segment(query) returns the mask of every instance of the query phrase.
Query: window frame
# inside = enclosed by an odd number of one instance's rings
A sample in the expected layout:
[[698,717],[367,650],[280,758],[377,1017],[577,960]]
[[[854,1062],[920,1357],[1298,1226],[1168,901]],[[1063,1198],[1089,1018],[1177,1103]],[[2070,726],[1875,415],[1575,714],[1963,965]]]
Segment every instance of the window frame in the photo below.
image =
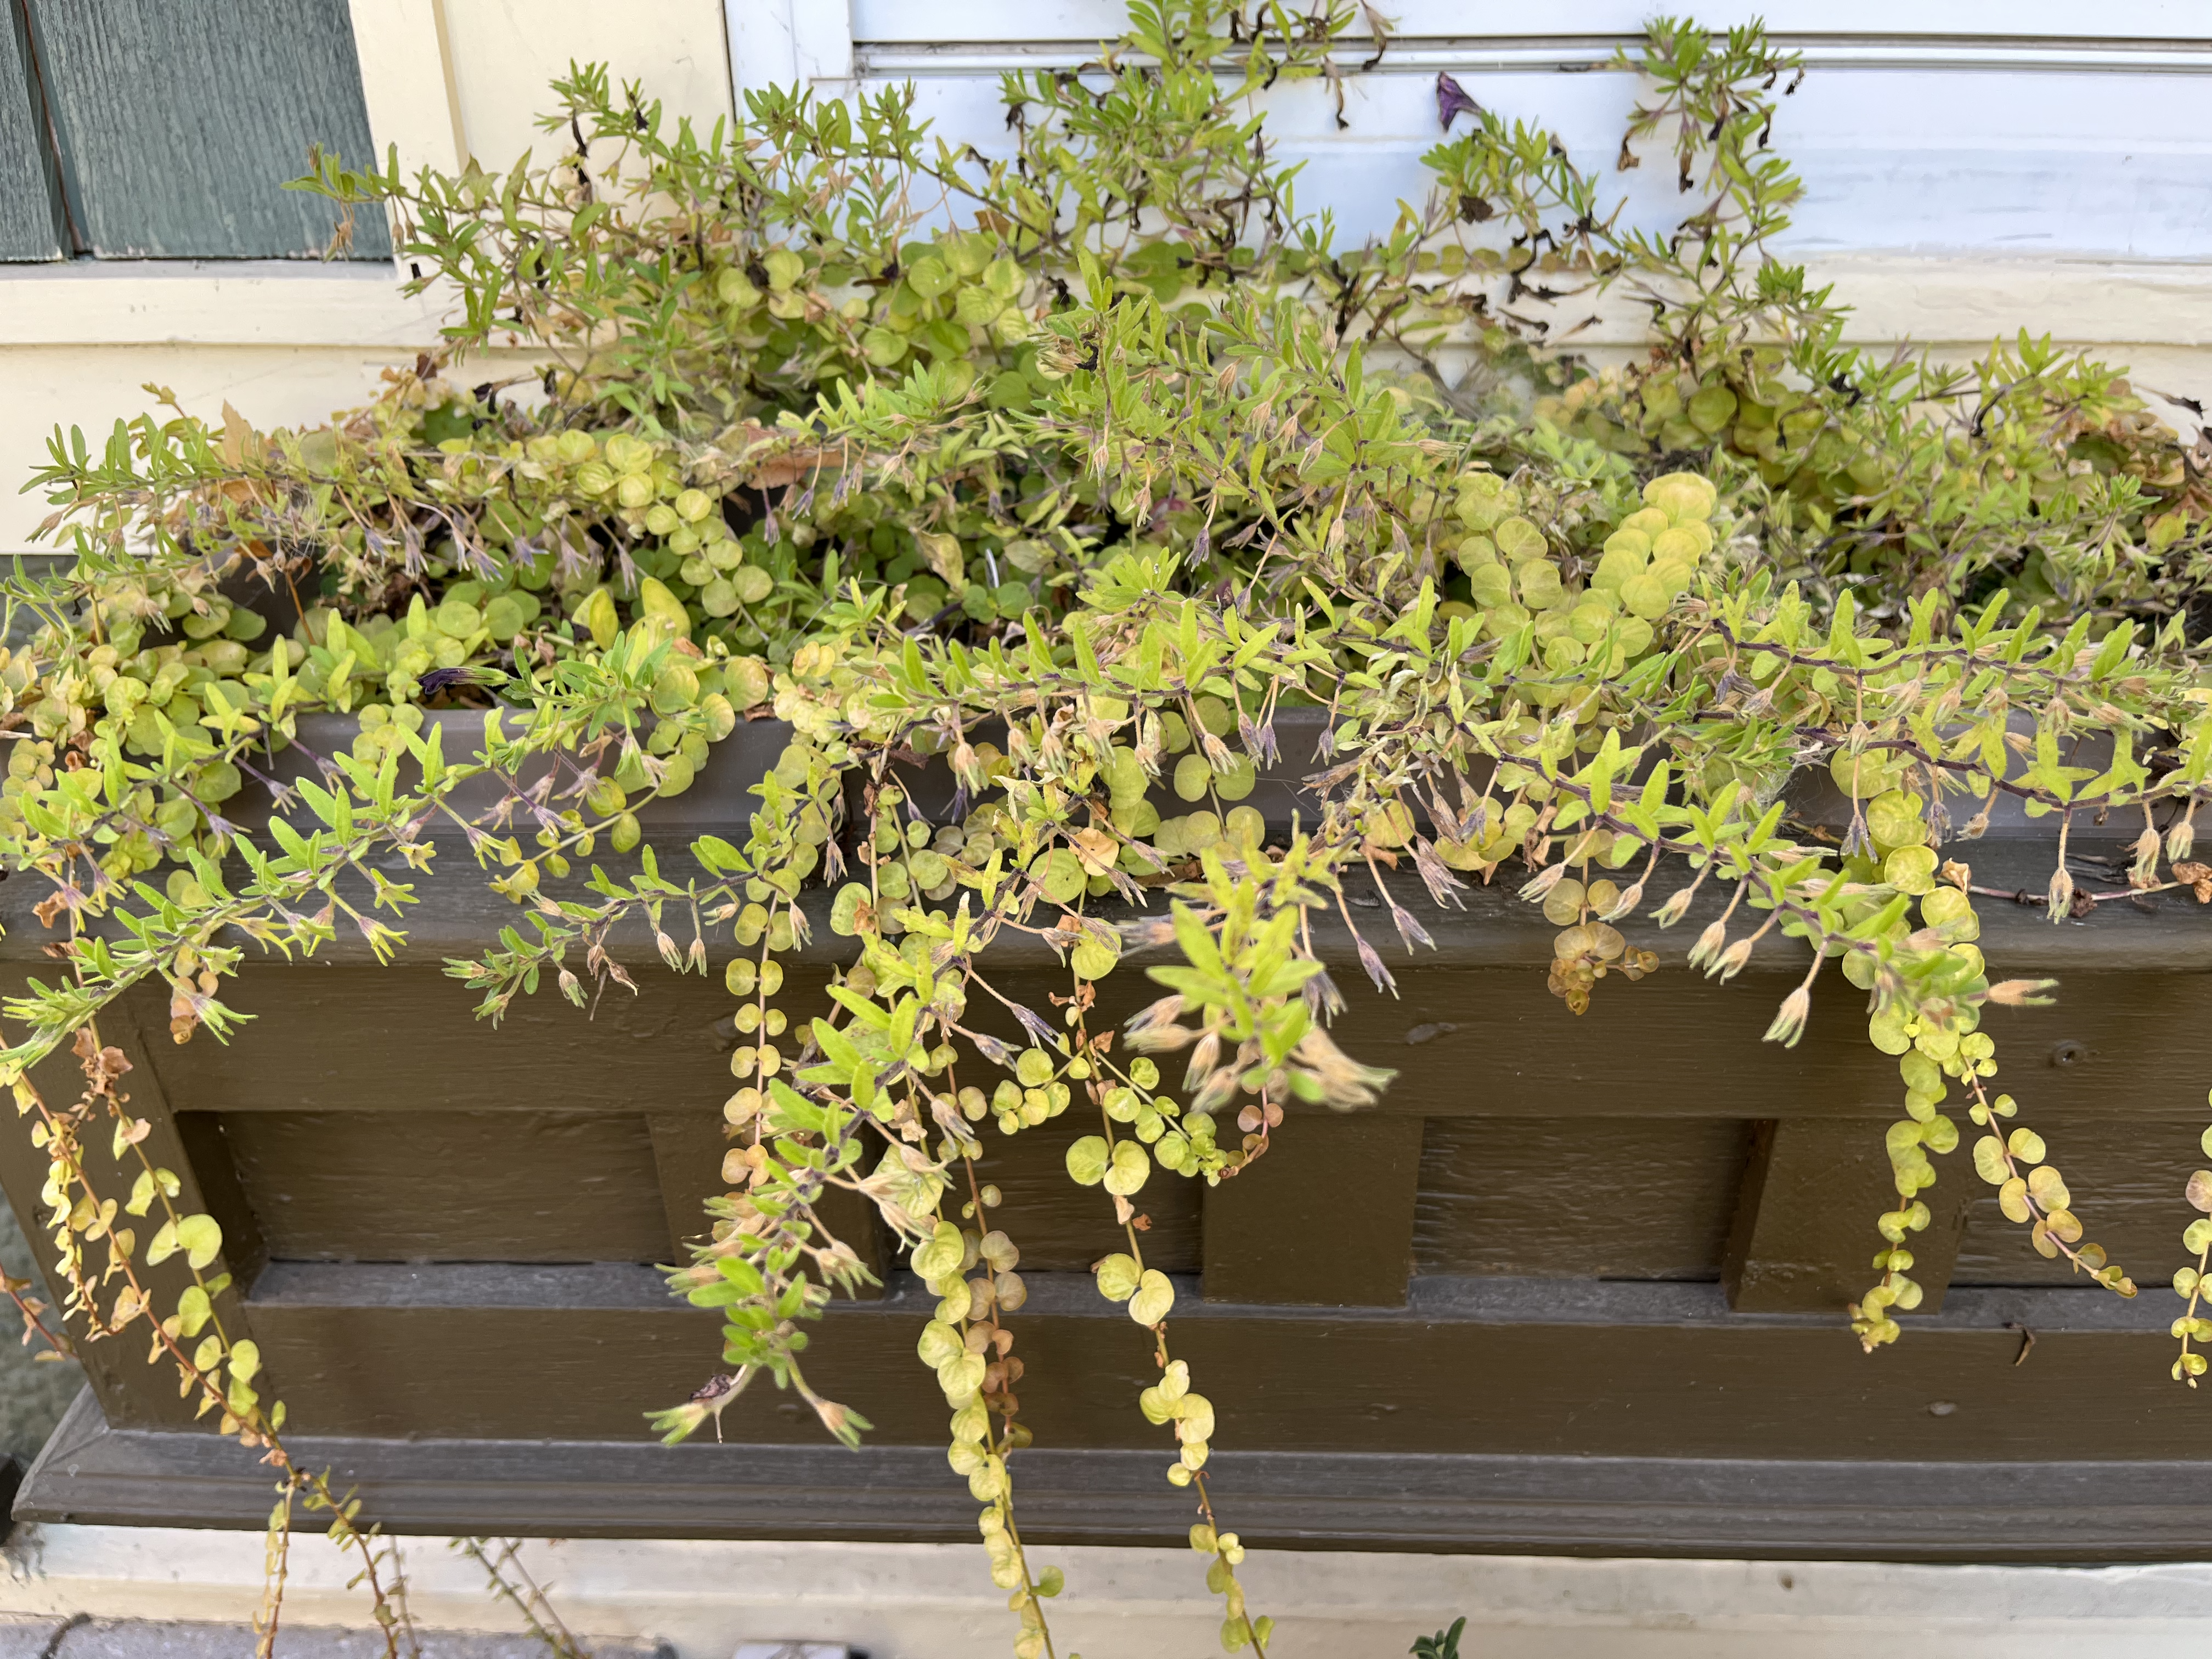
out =
[[[407,299],[396,288],[408,275],[404,261],[98,259],[64,258],[58,262],[0,264],[0,347],[167,344],[392,349],[435,345],[444,307],[432,295]],[[429,167],[453,173],[461,168],[468,150],[441,0],[348,0],[369,129],[379,167],[396,146],[403,173]]]

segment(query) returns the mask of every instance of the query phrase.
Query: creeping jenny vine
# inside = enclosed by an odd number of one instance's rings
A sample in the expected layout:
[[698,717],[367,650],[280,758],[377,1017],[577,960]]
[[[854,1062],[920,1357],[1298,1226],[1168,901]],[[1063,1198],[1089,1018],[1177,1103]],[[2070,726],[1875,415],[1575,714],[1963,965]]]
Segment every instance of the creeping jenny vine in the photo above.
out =
[[[277,1470],[269,1633],[290,1513],[302,1503],[360,1555],[398,1650],[386,1555],[349,1497],[292,1462],[252,1343],[230,1336],[221,1231],[149,1147],[99,1020],[134,985],[166,984],[173,1039],[232,1038],[247,1020],[221,993],[249,951],[306,957],[350,928],[388,959],[422,882],[464,848],[517,914],[493,946],[448,966],[492,1018],[548,984],[580,1006],[635,987],[636,938],[678,973],[723,974],[737,1030],[723,1185],[672,1289],[723,1317],[727,1370],[653,1421],[681,1440],[764,1377],[854,1444],[870,1425],[808,1380],[810,1327],[873,1273],[824,1200],[866,1200],[936,1304],[917,1336],[1022,1656],[1048,1653],[1060,1569],[1033,1565],[1019,1533],[1021,1255],[975,1164],[987,1141],[1078,1113],[1066,1171],[1098,1219],[1097,1291],[1127,1310],[1158,1376],[1137,1397],[1221,1602],[1223,1646],[1265,1652],[1273,1625],[1246,1597],[1234,1482],[1208,1468],[1221,1418],[1174,1340],[1175,1284],[1146,1259],[1141,1195],[1158,1182],[1239,1179],[1307,1109],[1368,1107],[1390,1081],[1328,1035],[1343,1000],[1315,930],[1340,928],[1378,991],[1393,974],[1352,901],[1418,951],[1434,910],[1504,873],[1558,929],[1548,981],[1565,1018],[1662,964],[1618,924],[1714,902],[1686,963],[1727,981],[1764,945],[1803,967],[1766,1035],[1795,1043],[1827,965],[1865,998],[1870,1042],[1898,1059],[1905,1113],[1887,1133],[1897,1192],[1851,1325],[1869,1351],[1898,1339],[1938,1163],[1973,1128],[1972,1165],[2034,1248],[2131,1297],[1999,1066],[1983,1011],[2036,998],[2039,982],[1989,978],[1966,853],[2000,804],[2055,823],[2054,922],[2130,893],[2212,891],[2191,829],[2212,766],[2212,679],[2188,631],[2208,586],[2203,465],[2111,369],[2022,337],[1965,368],[1848,348],[1838,303],[1768,251],[1800,187],[1768,140],[1800,67],[1757,32],[1654,24],[1620,168],[1665,151],[1691,210],[1673,227],[1636,226],[1550,133],[1483,109],[1443,76],[1431,195],[1358,249],[1300,210],[1263,115],[1278,82],[1356,76],[1389,44],[1343,40],[1366,9],[1158,0],[1092,64],[1006,79],[1007,149],[993,158],[934,141],[900,88],[842,102],[775,90],[703,135],[588,67],[556,83],[552,161],[410,179],[323,157],[306,185],[398,222],[403,260],[455,304],[446,342],[335,425],[271,433],[167,412],[54,441],[43,485],[64,572],[9,580],[0,859],[45,878],[52,969],[8,1000],[4,1073],[49,1160],[49,1245],[76,1341],[141,1331],[204,1411]],[[658,850],[644,838],[742,726],[773,718],[787,735],[745,823]],[[1576,312],[1613,294],[1652,307],[1649,353],[1600,372],[1569,355]],[[2195,1174],[2174,1376],[2203,1375],[2212,1171]],[[2143,827],[2121,887],[2084,887],[2067,836],[2118,813]],[[1119,1030],[1096,1016],[1098,984],[1139,964],[1162,994]],[[1850,810],[1826,826],[1784,785],[1822,769]],[[847,941],[824,1000],[795,994],[823,932]],[[33,1073],[69,1048],[85,1082],[67,1108]],[[1307,787],[1295,822],[1249,802],[1286,769]],[[471,386],[461,366],[492,347],[534,367]]]

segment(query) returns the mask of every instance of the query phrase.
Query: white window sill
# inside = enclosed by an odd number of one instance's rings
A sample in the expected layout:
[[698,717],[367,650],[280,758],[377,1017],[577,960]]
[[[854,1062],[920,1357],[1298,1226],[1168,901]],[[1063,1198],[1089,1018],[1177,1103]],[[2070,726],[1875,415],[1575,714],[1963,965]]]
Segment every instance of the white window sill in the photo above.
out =
[[410,299],[399,293],[400,278],[390,264],[279,261],[87,261],[42,265],[0,265],[0,346],[154,344],[404,348],[435,345],[445,305],[432,295]]

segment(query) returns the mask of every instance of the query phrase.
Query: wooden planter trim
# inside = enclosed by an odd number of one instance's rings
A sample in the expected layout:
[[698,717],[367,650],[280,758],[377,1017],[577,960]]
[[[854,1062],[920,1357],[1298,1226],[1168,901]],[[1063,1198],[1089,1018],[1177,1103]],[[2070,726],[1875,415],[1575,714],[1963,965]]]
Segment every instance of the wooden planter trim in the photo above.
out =
[[[1579,1024],[1542,991],[1553,928],[1499,887],[1439,915],[1411,878],[1389,878],[1438,947],[1407,957],[1378,901],[1352,887],[1362,924],[1400,978],[1401,1000],[1370,993],[1341,921],[1319,921],[1315,936],[1351,1002],[1337,1033],[1348,1051],[1406,1073],[1373,1113],[1299,1112],[1252,1177],[1146,1200],[1191,1200],[1175,1329],[1221,1411],[1220,1481],[1249,1540],[1370,1547],[1985,1559],[2153,1559],[2197,1554],[2212,1519],[2202,1425],[2195,1397],[2167,1382],[2166,1259],[2126,1261],[2146,1291],[2133,1304],[2079,1288],[1948,1289],[1977,1182],[1954,1158],[1914,1271],[1929,1292],[1899,1348],[1867,1360],[1841,1325],[1889,1187],[1881,1130],[1897,1114],[1894,1066],[1865,1044],[1855,993],[1824,980],[1811,1031],[1795,1051],[1758,1042],[1774,1003],[1808,960],[1789,941],[1771,942],[1742,987],[1706,988],[1672,964],[1644,985],[1607,984]],[[270,1112],[403,1113],[408,1074],[384,1059],[467,1054],[467,1111],[613,1113],[640,1121],[638,1178],[655,1184],[671,1259],[718,1183],[720,1055],[664,1042],[628,1096],[604,1079],[569,1102],[561,1076],[599,1064],[580,1027],[532,1008],[498,1042],[465,1031],[467,994],[434,970],[514,920],[459,845],[447,844],[409,921],[408,965],[382,970],[347,939],[246,990],[292,998],[233,1052],[161,1042],[159,1006],[125,1006],[102,1029],[132,1056],[134,1106],[155,1124],[149,1153],[184,1177],[183,1203],[224,1219],[234,1328],[252,1334],[302,1429],[300,1455],[361,1483],[369,1510],[395,1530],[586,1535],[949,1538],[972,1537],[972,1505],[939,1447],[943,1411],[911,1355],[927,1298],[886,1259],[884,1297],[834,1308],[809,1357],[821,1386],[878,1419],[871,1447],[845,1454],[764,1390],[730,1422],[746,1444],[662,1449],[643,1438],[641,1408],[681,1396],[716,1366],[713,1318],[669,1303],[651,1269],[633,1263],[272,1262],[230,1136]],[[1413,1272],[1426,1121],[1564,1121],[1727,1117],[1753,1125],[1718,1285]],[[1984,902],[1983,947],[1997,971],[2064,979],[2056,1008],[1991,1013],[2005,1073],[2061,1155],[2073,1134],[2197,1115],[2212,1057],[2212,930],[2170,894],[2054,928],[2034,909]],[[1179,1537],[1188,1505],[1159,1480],[1169,1454],[1127,1405],[1148,1372],[1143,1340],[1071,1263],[1036,1272],[1019,1323],[1040,1445],[1016,1461],[1025,1533],[1072,1542]],[[189,1415],[133,1343],[88,1348],[91,1387],[26,1479],[15,1512],[27,1519],[259,1526],[266,1477]],[[691,836],[739,829],[786,734],[759,722],[720,747],[692,792],[652,810],[646,828],[679,880]],[[1967,848],[1981,883],[2040,889],[2050,863],[2044,834],[2024,823]],[[654,969],[641,1004],[664,1024],[599,1027],[598,1046],[708,1022],[712,995]],[[0,885],[0,969],[40,972],[35,882]],[[21,1137],[0,1138],[0,1183],[33,1225],[44,1161]],[[1290,732],[1252,803],[1287,822],[1310,747]],[[815,939],[793,957],[797,982],[850,956],[811,892]],[[1041,945],[1018,935],[988,959],[994,975],[1057,966]],[[1119,1019],[1152,993],[1130,972],[1106,982],[1100,1018]],[[1705,901],[1671,936],[1632,922],[1631,942],[1678,951],[1709,913]],[[2114,836],[2077,825],[2076,849],[2108,854]],[[625,960],[655,961],[641,932],[615,941]],[[1638,1169],[1597,1205],[1638,1202]],[[41,1074],[50,1093],[75,1093],[66,1066]],[[1030,1231],[1024,1249],[1080,1250]],[[404,1157],[406,1117],[380,1140]]]

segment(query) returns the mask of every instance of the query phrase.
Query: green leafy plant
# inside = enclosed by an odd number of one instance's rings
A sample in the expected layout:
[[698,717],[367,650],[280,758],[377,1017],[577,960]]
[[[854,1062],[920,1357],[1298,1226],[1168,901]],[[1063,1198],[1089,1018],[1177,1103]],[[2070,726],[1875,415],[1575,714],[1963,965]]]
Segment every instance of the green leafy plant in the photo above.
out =
[[[1190,1492],[1224,1649],[1265,1653],[1273,1626],[1246,1598],[1232,1494],[1209,1482],[1217,1411],[1173,1341],[1175,1285],[1146,1259],[1135,1200],[1157,1182],[1239,1179],[1300,1105],[1359,1109],[1390,1081],[1328,1035],[1344,997],[1313,947],[1316,915],[1341,921],[1378,991],[1394,978],[1350,902],[1370,898],[1408,951],[1430,944],[1421,912],[1504,877],[1558,929],[1549,981],[1566,1018],[1662,965],[1615,924],[1706,917],[1686,965],[1730,980],[1777,934],[1810,963],[1766,1035],[1796,1042],[1829,963],[1866,1002],[1869,1042],[1899,1061],[1895,1192],[1852,1326],[1871,1352],[1919,1299],[1910,1244],[1966,1103],[1975,1169],[2036,1249],[2131,1297],[1998,1069],[1983,1014],[2044,988],[1990,977],[1962,859],[2001,798],[2054,823],[2053,921],[2168,888],[2212,899],[2191,825],[2212,765],[2211,690],[2185,619],[2204,582],[2207,499],[2179,445],[2112,371],[2024,337],[1966,370],[1846,349],[1838,304],[1770,253],[1798,185],[1766,141],[1798,65],[1757,32],[1654,24],[1620,167],[1667,152],[1692,209],[1674,227],[1636,227],[1550,134],[1482,112],[1444,79],[1433,192],[1369,245],[1340,249],[1269,151],[1261,94],[1280,77],[1341,77],[1353,12],[1161,0],[1082,71],[1008,77],[1010,155],[990,160],[933,139],[901,89],[840,101],[774,90],[705,135],[586,67],[556,83],[552,161],[412,179],[322,158],[307,186],[396,220],[403,258],[455,301],[446,343],[349,419],[299,433],[164,413],[55,441],[42,484],[67,574],[9,581],[0,860],[46,879],[54,973],[8,1001],[3,1070],[52,1164],[49,1234],[69,1317],[88,1337],[142,1328],[229,1432],[283,1472],[272,1549],[302,1501],[377,1567],[349,1499],[289,1462],[250,1345],[224,1335],[220,1231],[149,1158],[126,1197],[88,1174],[83,1136],[110,1122],[119,1157],[143,1139],[97,1021],[134,984],[166,983],[174,1040],[231,1039],[250,1017],[222,997],[248,948],[307,956],[349,926],[388,958],[421,872],[464,845],[517,917],[480,955],[447,964],[490,1019],[546,988],[578,1005],[635,985],[616,930],[642,922],[671,971],[723,975],[738,1028],[723,1184],[671,1290],[723,1318],[727,1370],[653,1419],[671,1441],[699,1431],[763,1376],[854,1444],[870,1425],[808,1379],[810,1326],[870,1270],[823,1219],[825,1194],[864,1196],[937,1303],[917,1336],[1023,1659],[1048,1652],[1060,1569],[1033,1565],[1018,1532],[1020,1253],[975,1164],[984,1142],[1079,1112],[1066,1173],[1101,1226],[1097,1289],[1127,1311],[1158,1375],[1131,1403],[1159,1433],[1164,1481]],[[740,723],[775,718],[789,733],[745,825],[655,849],[652,806],[689,790]],[[1567,356],[1540,309],[1617,289],[1654,309],[1649,356],[1601,374]],[[1320,735],[1308,812],[1287,827],[1247,804],[1293,720]],[[2144,825],[2124,886],[2079,884],[2068,826],[2120,811]],[[824,1014],[795,1018],[786,963],[817,925],[852,941]],[[2201,1376],[2208,1219],[2190,1226],[2176,1377]],[[1120,1031],[1094,1019],[1097,986],[1143,958],[1162,994]],[[1842,826],[1792,821],[1786,783],[1817,767],[1850,803]],[[72,1044],[88,1083],[73,1108],[48,1102],[32,1068]],[[517,345],[544,371],[465,388],[471,355]],[[358,717],[343,749],[314,750],[315,711]],[[950,780],[951,807],[923,810],[914,763]],[[173,1291],[138,1275],[177,1255],[194,1277]]]

